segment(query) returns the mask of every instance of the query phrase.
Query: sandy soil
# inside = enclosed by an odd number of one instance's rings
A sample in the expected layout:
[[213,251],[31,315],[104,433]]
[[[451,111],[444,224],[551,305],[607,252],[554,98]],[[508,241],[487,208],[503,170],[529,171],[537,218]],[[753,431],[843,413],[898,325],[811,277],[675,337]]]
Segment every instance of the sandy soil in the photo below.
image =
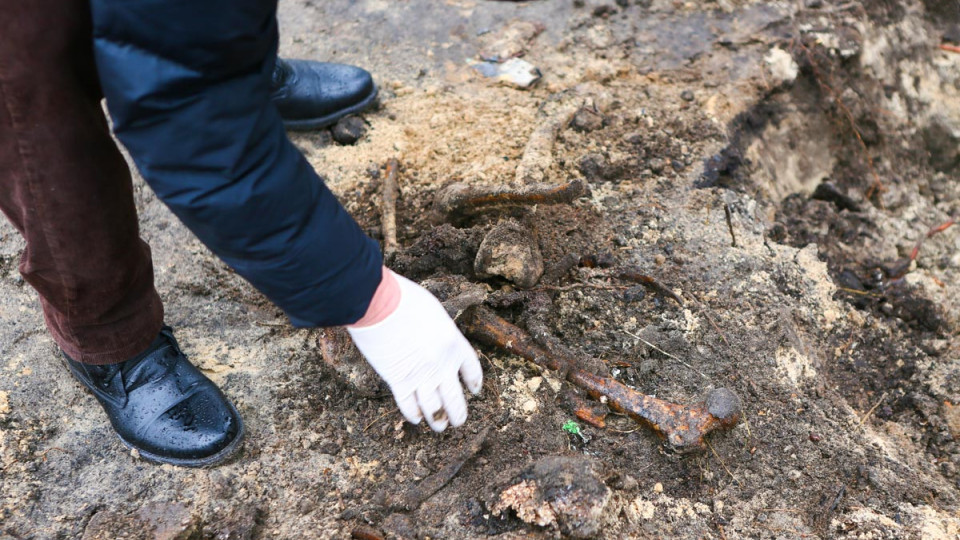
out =
[[[121,446],[94,400],[68,376],[46,331],[34,294],[15,269],[24,244],[8,224],[0,228],[0,538],[349,538],[557,538],[958,538],[960,438],[960,226],[931,237],[903,277],[893,267],[930,228],[960,213],[960,56],[938,46],[957,37],[960,14],[949,2],[866,0],[847,2],[662,1],[292,0],[281,2],[282,55],[354,63],[373,71],[381,87],[382,107],[366,114],[367,135],[354,146],[337,146],[327,131],[291,136],[362,225],[379,239],[383,166],[390,157],[401,161],[397,268],[442,290],[451,282],[483,283],[492,310],[573,350],[585,368],[670,401],[694,405],[713,387],[731,388],[743,399],[743,420],[731,431],[713,433],[702,452],[679,454],[627,417],[610,415],[603,430],[578,420],[581,436],[562,429],[575,416],[567,401],[573,389],[554,374],[494,348],[480,347],[487,380],[465,427],[439,435],[403,423],[388,394],[333,330],[293,330],[279,311],[217,260],[137,181],[136,192],[144,237],[153,247],[159,289],[184,351],[237,402],[249,434],[237,459],[214,470],[187,470],[144,463]],[[455,180],[478,186],[513,185],[531,133],[575,110],[573,121],[560,123],[553,148],[537,162],[547,183],[585,179],[591,193],[571,204],[484,212],[439,225],[431,210],[436,193]],[[508,216],[529,231],[551,279],[524,291],[499,278],[481,278],[472,265],[481,238]],[[520,55],[544,74],[533,89],[516,89],[482,77],[469,63],[497,54]],[[451,463],[481,435],[484,444],[451,481],[415,509],[390,504]],[[616,277],[619,268],[633,268],[669,286],[684,304]],[[570,255],[591,263],[552,273]]]

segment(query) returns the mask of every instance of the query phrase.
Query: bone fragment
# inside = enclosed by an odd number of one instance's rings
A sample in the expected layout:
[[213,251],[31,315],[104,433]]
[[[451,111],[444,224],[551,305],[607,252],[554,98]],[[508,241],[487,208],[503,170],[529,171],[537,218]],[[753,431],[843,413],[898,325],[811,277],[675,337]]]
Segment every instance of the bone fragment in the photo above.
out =
[[519,165],[516,170],[516,180],[519,185],[523,185],[545,181],[547,177],[547,172],[553,163],[553,147],[559,131],[569,124],[578,108],[569,106],[562,109],[552,117],[548,119],[535,129],[529,138]]
[[[688,406],[673,403],[640,393],[611,378],[601,377],[576,368],[567,369],[566,379],[576,386],[585,390],[594,399],[606,398],[607,404],[613,411],[624,414],[645,425],[664,438],[670,447],[679,452],[701,450],[704,446],[704,438],[708,433],[717,429],[730,429],[739,422],[741,406],[739,398],[730,390],[719,388],[709,393],[704,403]],[[464,333],[478,341],[518,355],[539,365],[555,370],[562,370],[565,366],[573,365],[570,359],[560,359],[540,346],[525,332],[483,307],[477,306],[463,315],[459,321]]]
[[382,229],[384,241],[384,258],[388,261],[392,259],[398,250],[396,214],[396,205],[399,194],[398,177],[400,164],[397,159],[391,158],[387,163],[385,176],[383,181],[382,190]]
[[470,215],[486,210],[512,206],[562,204],[569,203],[588,193],[587,185],[583,180],[577,179],[565,184],[558,185],[550,184],[538,184],[528,185],[521,188],[513,188],[506,186],[472,186],[465,183],[455,183],[441,190],[435,199],[434,209],[442,221]]

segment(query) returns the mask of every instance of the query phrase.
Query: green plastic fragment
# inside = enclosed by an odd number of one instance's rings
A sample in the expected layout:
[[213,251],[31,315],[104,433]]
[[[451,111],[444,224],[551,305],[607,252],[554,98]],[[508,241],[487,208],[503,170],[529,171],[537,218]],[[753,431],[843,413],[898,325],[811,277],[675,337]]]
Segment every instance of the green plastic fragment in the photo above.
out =
[[562,425],[562,430],[568,433],[575,435],[581,435],[580,431],[580,427],[575,421],[569,420]]

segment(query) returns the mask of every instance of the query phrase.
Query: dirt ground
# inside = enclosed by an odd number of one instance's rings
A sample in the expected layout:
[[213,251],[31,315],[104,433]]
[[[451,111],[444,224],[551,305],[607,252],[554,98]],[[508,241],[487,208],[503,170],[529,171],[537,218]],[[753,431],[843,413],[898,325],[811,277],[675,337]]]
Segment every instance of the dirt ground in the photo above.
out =
[[[939,47],[960,40],[960,8],[948,1],[554,0],[511,2],[479,0],[284,0],[280,9],[283,56],[358,63],[374,73],[381,88],[381,109],[364,115],[367,133],[355,146],[336,145],[328,131],[290,135],[366,230],[381,239],[381,190],[388,158],[400,160],[399,253],[393,266],[447,297],[456,284],[480,283],[491,310],[573,351],[586,368],[675,403],[696,404],[714,387],[733,389],[744,403],[739,426],[709,435],[704,451],[679,454],[626,416],[610,416],[603,430],[576,419],[568,401],[573,388],[557,375],[495,348],[479,346],[486,378],[466,426],[438,435],[403,423],[388,393],[332,330],[294,330],[280,312],[215,258],[137,181],[136,192],[144,238],[153,246],[157,283],[171,324],[187,354],[234,399],[247,424],[247,439],[239,456],[218,469],[190,470],[147,464],[122,447],[93,399],[68,376],[44,327],[35,294],[16,272],[22,241],[6,222],[0,229],[0,538],[525,538],[587,537],[608,538],[960,538],[960,226],[932,236],[906,270],[898,266],[928,230],[960,212],[960,54]],[[533,164],[547,184],[585,179],[591,192],[569,204],[496,210],[442,220],[432,210],[435,197],[449,183],[519,187],[518,170],[532,133],[557,125],[554,145]],[[547,274],[529,290],[475,271],[480,239],[509,216],[539,251]],[[516,55],[538,67],[543,79],[527,90],[482,77],[471,63]],[[479,451],[438,491],[414,509],[395,504],[480,442]],[[664,284],[683,301],[619,278],[621,269],[633,269]],[[524,498],[552,506],[536,515],[510,498]]]

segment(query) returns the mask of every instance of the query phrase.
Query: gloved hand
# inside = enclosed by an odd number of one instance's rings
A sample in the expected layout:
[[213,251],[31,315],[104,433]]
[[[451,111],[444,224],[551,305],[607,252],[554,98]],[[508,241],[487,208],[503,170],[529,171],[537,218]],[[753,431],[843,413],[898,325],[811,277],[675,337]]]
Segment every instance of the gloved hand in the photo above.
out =
[[458,374],[472,393],[477,394],[482,386],[482,370],[475,351],[463,336],[437,299],[430,293],[415,283],[401,276],[393,274],[399,284],[400,298],[396,309],[383,320],[371,326],[346,328],[355,344],[370,364],[389,386],[401,412],[408,421],[417,425],[423,417],[434,431],[441,432],[449,425],[461,426],[467,418],[467,409]]

